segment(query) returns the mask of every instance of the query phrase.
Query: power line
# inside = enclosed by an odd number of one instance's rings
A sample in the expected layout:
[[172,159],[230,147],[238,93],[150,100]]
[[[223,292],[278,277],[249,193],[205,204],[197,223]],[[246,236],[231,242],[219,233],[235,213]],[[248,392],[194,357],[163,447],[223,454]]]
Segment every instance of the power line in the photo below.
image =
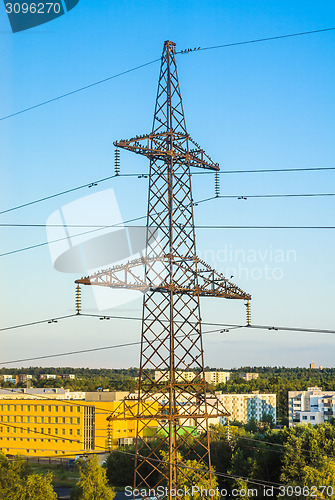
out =
[[4,210],[0,212],[0,215],[6,213],[20,209],[29,206],[60,196],[85,188],[87,188],[95,184],[101,183],[114,178],[118,176],[114,175],[111,175],[113,176],[106,177],[102,179],[88,183],[72,188],[35,200],[7,209]]
[[[0,362],[0,365],[4,365],[22,362],[47,359],[49,358],[62,357],[66,356],[99,351],[108,350],[125,347],[129,347],[142,344],[139,340],[135,342],[131,342],[109,346],[105,346],[96,348],[84,349],[79,350],[53,354],[47,355],[37,356],[28,358],[24,358],[15,360],[7,361]],[[218,331],[218,329],[210,330],[211,331],[202,332],[202,335],[210,334]],[[243,328],[243,326],[235,326],[229,328],[232,329]],[[197,334],[190,334],[191,337]],[[181,336],[176,336],[176,338],[181,338]],[[154,340],[153,342],[158,342]]]
[[[2,121],[37,108],[80,92],[101,84],[106,83],[106,82],[142,68],[155,63],[161,60],[161,57],[116,74],[89,84],[68,92],[26,108],[2,117],[0,119]],[[200,48],[195,52],[221,48],[225,48],[242,45],[258,43],[269,41],[301,36],[331,31],[335,30],[334,27],[321,29],[282,35],[263,38],[223,44]],[[178,51],[177,54],[183,54],[193,52],[191,51]]]
[[72,314],[68,315],[50,318],[48,319],[31,322],[19,325],[16,325],[0,329],[0,333],[2,331],[11,330],[19,328],[28,326],[32,326],[45,323],[56,323],[61,320],[77,316],[77,314]]
[[[113,175],[81,185],[47,196],[25,203],[0,211],[0,215],[6,213],[20,209],[70,193],[86,188],[92,187],[101,183],[112,179],[116,177],[140,177],[144,176],[149,177],[149,173],[129,173],[125,174]],[[233,170],[217,172],[219,175],[234,174],[274,173],[283,172],[294,172],[317,171],[330,171],[335,170],[335,167],[313,167],[309,168],[299,168],[277,169],[263,169],[241,170]],[[209,171],[199,172],[192,172],[192,175],[213,175],[216,173]]]
[[[219,327],[217,329],[201,333],[206,334],[213,333],[217,331],[221,332],[221,329],[231,329],[242,328],[275,331],[287,331],[307,333],[335,334],[335,330],[325,329],[309,328],[261,325],[252,325],[230,324],[207,322],[202,322],[202,325]],[[60,320],[78,316],[85,317],[90,317],[109,320],[110,319],[138,321],[142,321],[141,317],[122,316],[110,315],[105,316],[99,315],[82,313],[81,315],[75,314],[53,318],[1,328],[0,332],[2,332],[39,324],[54,323]],[[87,352],[111,349],[129,346],[137,345],[141,342],[132,342],[115,345],[68,352],[31,358],[2,362],[0,364],[6,364],[37,359],[43,359]]]
[[[231,199],[246,200],[249,198],[273,198],[296,197],[330,197],[335,196],[335,193],[300,193],[294,194],[258,194],[246,195],[222,195],[213,197],[195,202],[195,204],[199,204],[208,201],[216,199]],[[0,227],[37,227],[35,228],[44,227],[64,227],[64,224],[33,224],[11,223],[0,223]],[[73,224],[69,224],[65,226],[68,228],[99,228],[104,229],[112,227],[115,227],[115,225],[105,225],[103,226],[99,225]]]
[[158,57],[157,59],[150,61],[132,68],[119,73],[100,80],[66,93],[50,99],[39,103],[8,115],[0,118],[0,122],[7,119],[37,108],[72,95],[88,89],[106,82],[124,75],[142,68],[157,62],[161,60]]
[[[194,50],[195,52],[200,51],[231,47],[234,46],[257,43],[287,38],[307,35],[325,32],[331,31],[335,30],[335,27],[328,28],[323,28],[323,29],[300,32],[290,34],[274,36],[270,37],[250,40],[240,42],[236,42],[225,44],[218,45],[214,46],[205,47]],[[182,51],[177,52],[177,54],[194,52],[191,49],[190,52]]]
[[[237,229],[278,230],[322,230],[334,230],[335,226],[261,226],[247,225],[249,226],[241,225],[219,225],[215,226],[203,225],[195,225],[194,228],[197,229]],[[0,257],[4,257],[10,255],[37,248],[41,247],[61,241],[68,240],[68,237],[64,237],[55,240],[44,242],[29,246],[13,250],[0,254]],[[74,235],[71,236],[71,239],[80,236],[104,229],[110,227],[118,227],[116,226],[99,226],[98,229],[95,229]],[[122,228],[132,227],[130,226],[124,225],[126,226],[118,226]],[[146,216],[137,218],[139,219],[137,220],[146,218]]]
[[[18,249],[0,254],[0,257],[13,254],[32,249],[59,242],[60,241],[68,240],[69,238],[68,236],[45,242]],[[146,219],[146,216],[141,216],[132,219],[109,226],[110,228],[115,227],[121,227],[119,228],[128,227],[123,225],[140,220]],[[93,229],[80,233],[71,236],[71,239],[84,235],[95,232],[100,231],[106,227],[104,226],[98,226],[98,228]],[[92,226],[87,226],[90,227]]]
[[217,175],[234,174],[238,174],[261,173],[280,173],[300,172],[313,171],[320,171],[335,170],[335,167],[306,167],[304,168],[290,168],[282,169],[284,168],[278,169],[260,169],[238,170],[234,170],[216,171],[192,172],[192,175],[212,175],[219,174]]

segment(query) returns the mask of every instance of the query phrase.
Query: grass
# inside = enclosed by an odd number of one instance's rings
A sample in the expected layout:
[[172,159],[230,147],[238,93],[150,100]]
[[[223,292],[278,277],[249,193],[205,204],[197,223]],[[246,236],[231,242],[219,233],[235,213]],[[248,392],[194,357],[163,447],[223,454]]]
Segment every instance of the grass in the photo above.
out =
[[53,476],[52,482],[53,486],[72,487],[77,483],[79,479],[79,475],[78,471],[74,468],[69,469],[61,465],[37,464],[31,464],[31,471],[38,474],[45,475],[50,472]]

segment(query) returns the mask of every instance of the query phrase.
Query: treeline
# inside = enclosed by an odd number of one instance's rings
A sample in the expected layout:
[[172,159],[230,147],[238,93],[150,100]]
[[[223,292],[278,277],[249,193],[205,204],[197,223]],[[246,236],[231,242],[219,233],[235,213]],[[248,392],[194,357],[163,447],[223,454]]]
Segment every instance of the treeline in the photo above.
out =
[[[226,383],[220,384],[212,388],[227,393],[250,393],[255,390],[264,393],[275,393],[277,397],[277,422],[285,425],[288,425],[288,392],[306,390],[310,387],[320,386],[324,390],[335,391],[335,368],[320,369],[275,367],[252,367],[248,366],[236,369],[226,370],[231,372],[231,379]],[[35,378],[32,382],[32,387],[63,387],[72,391],[95,391],[99,389],[105,389],[121,391],[133,391],[136,387],[135,378],[139,376],[139,368],[117,369],[111,369],[103,368],[99,369],[60,367],[31,367],[18,369],[0,368],[0,374],[11,374],[15,376],[20,373],[32,374]],[[58,378],[46,380],[38,380],[38,376],[44,373],[62,375],[71,373],[76,376],[75,380]],[[247,381],[237,375],[243,372],[258,373],[259,378]],[[25,383],[15,386],[9,382],[1,383],[2,387],[26,387]],[[206,371],[215,369],[206,366]]]

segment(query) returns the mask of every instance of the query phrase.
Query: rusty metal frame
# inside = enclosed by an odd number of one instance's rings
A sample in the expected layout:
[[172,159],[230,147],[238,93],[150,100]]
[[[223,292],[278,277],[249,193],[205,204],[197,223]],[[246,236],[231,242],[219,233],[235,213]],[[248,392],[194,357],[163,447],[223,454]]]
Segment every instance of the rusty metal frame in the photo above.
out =
[[[214,394],[209,394],[204,374],[204,355],[201,328],[200,297],[207,296],[251,300],[250,296],[198,258],[196,252],[190,167],[199,167],[216,171],[220,168],[187,133],[175,59],[175,43],[166,40],[163,50],[152,133],[125,140],[114,142],[115,146],[146,156],[150,159],[149,193],[148,200],[146,256],[120,266],[116,266],[75,282],[80,284],[139,290],[144,292],[143,303],[139,384],[135,406],[134,399],[124,400],[108,419],[110,424],[117,419],[135,419],[137,423],[135,474],[134,486],[138,489],[154,489],[161,485],[167,486],[168,492],[163,498],[171,499],[171,490],[177,490],[180,479],[190,474],[182,465],[179,453],[183,451],[183,460],[197,460],[201,467],[193,473],[211,489],[212,481],[209,435],[209,422],[211,418],[228,414]],[[167,452],[168,459],[162,464],[162,451]],[[186,374],[191,370],[195,377],[190,380]]]

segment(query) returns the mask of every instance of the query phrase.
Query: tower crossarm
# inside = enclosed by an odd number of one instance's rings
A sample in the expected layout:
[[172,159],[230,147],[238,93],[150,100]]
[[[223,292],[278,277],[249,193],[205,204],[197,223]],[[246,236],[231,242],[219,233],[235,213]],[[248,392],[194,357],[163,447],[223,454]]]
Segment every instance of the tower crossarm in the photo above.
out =
[[[187,134],[166,131],[159,133],[153,133],[134,137],[128,140],[122,140],[113,142],[115,146],[147,157],[151,159],[168,160],[170,161],[171,157],[179,164],[189,165],[191,167],[197,167],[219,171],[219,164],[215,163],[195,141]],[[174,147],[171,150],[171,141]]]
[[[169,256],[162,257],[148,258],[141,258],[101,271],[89,276],[76,280],[76,284],[103,286],[112,288],[129,289],[145,292],[149,290],[168,293],[172,292],[178,294],[186,293],[196,295],[203,297],[208,296],[234,299],[251,300],[251,296],[245,292],[236,285],[225,278],[223,274],[219,273],[213,269],[203,261],[197,258],[193,259],[185,259],[175,258],[173,261],[176,273],[181,272],[184,276],[183,281],[177,284],[168,283],[166,270],[170,264],[171,260]],[[198,269],[196,278],[193,268],[194,261],[197,263]]]

